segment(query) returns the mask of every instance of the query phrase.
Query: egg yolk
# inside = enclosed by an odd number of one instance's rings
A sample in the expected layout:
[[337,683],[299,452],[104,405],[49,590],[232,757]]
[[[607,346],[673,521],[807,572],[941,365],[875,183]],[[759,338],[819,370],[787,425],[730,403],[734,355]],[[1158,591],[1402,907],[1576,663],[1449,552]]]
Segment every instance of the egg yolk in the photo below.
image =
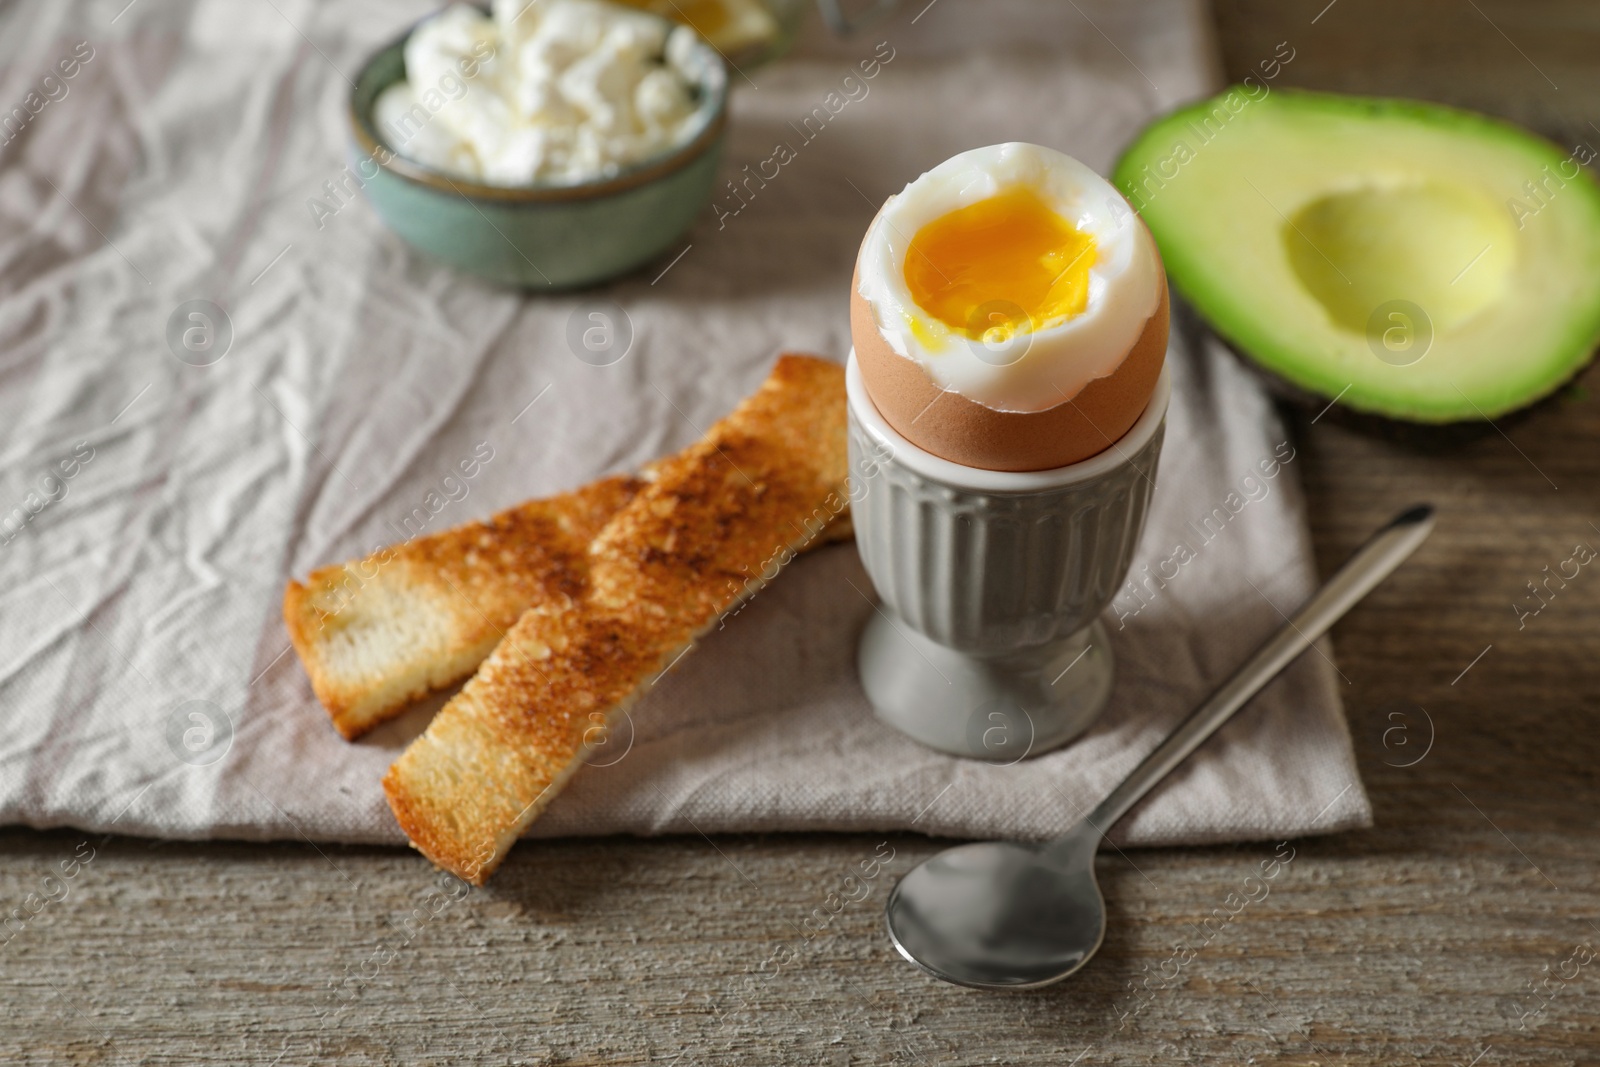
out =
[[943,215],[920,228],[910,243],[902,272],[912,297],[921,308],[956,331],[974,339],[1003,341],[1019,331],[1032,331],[1082,313],[1086,307],[1090,269],[1095,260],[1095,240],[1061,217],[1032,189],[1018,187]]

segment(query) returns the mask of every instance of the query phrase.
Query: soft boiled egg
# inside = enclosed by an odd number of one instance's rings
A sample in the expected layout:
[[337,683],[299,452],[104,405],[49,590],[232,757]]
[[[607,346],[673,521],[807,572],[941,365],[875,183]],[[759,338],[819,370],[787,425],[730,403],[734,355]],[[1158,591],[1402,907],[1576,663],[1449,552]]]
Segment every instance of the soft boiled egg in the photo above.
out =
[[966,151],[928,171],[883,205],[867,231],[859,252],[851,299],[852,340],[867,392],[890,426],[924,450],[962,465],[994,470],[1045,470],[1078,462],[1110,447],[1141,415],[1154,389],[1166,351],[1169,310],[1165,276],[1154,241],[1120,193],[1084,164],[1060,152],[1027,143],[1007,143]]

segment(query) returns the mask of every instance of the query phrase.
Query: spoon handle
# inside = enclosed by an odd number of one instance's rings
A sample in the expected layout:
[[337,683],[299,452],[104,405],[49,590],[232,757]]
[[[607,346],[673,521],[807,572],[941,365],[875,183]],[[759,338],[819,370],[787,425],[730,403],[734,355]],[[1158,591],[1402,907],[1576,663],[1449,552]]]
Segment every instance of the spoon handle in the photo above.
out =
[[1384,579],[1424,541],[1434,526],[1433,507],[1422,503],[1404,511],[1373,535],[1310,599],[1196,710],[1189,715],[1088,817],[1089,823],[1103,834],[1154,786],[1175,768],[1252,697]]

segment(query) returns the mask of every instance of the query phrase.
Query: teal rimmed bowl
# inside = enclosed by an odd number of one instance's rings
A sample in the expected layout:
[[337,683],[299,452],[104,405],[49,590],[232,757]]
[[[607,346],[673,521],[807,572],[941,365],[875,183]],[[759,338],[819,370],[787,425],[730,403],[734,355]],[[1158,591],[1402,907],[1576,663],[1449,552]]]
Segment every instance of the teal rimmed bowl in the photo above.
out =
[[404,157],[380,136],[371,114],[379,94],[405,77],[403,50],[409,31],[374,54],[359,71],[349,98],[352,166],[376,212],[400,237],[424,253],[464,271],[504,285],[540,289],[569,289],[598,283],[632,271],[667,251],[710,201],[726,123],[727,85],[723,62],[710,47],[698,41],[687,66],[697,92],[696,131],[683,145],[603,179],[575,184],[540,184],[512,187],[488,185],[449,174]]

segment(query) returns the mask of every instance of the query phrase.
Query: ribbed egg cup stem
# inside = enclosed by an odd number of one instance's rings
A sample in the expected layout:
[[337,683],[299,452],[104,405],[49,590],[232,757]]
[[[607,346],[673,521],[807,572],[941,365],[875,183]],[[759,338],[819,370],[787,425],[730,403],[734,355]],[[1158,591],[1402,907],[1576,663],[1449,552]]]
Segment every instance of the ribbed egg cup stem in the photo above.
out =
[[878,718],[922,743],[949,754],[1008,763],[1064,745],[1086,730],[1105,708],[1113,682],[1113,659],[1100,617],[1124,581],[1141,534],[1159,458],[1170,391],[1169,371],[1164,368],[1144,414],[1116,444],[1088,460],[1046,472],[996,472],[961,466],[928,453],[889,427],[868,396],[853,352],[847,368],[852,514],[860,556],[881,600],[861,637],[857,670]]

